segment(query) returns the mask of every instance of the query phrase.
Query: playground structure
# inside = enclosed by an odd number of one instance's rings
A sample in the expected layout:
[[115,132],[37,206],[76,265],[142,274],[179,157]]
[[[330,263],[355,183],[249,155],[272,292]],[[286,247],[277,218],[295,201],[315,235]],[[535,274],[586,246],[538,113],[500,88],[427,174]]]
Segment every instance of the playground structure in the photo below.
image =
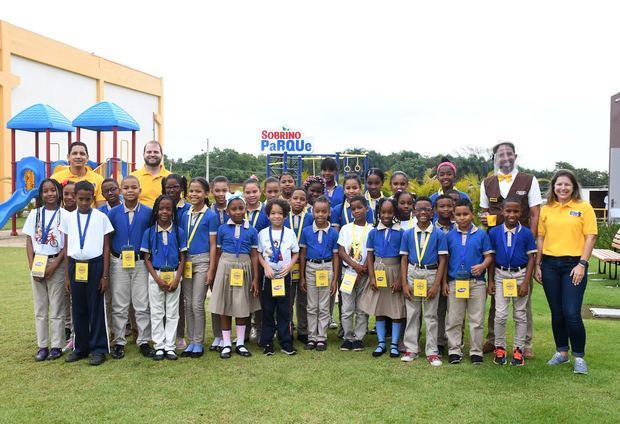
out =
[[[285,172],[291,172],[298,186],[302,184],[302,174],[304,170],[304,161],[312,161],[312,174],[317,176],[320,172],[320,161],[328,157],[334,158],[336,162],[338,171],[335,178],[338,182],[340,174],[357,173],[365,184],[365,179],[369,166],[368,153],[347,153],[346,151],[333,154],[290,154],[286,152],[279,154],[268,154],[266,157],[266,177],[278,176]],[[315,166],[317,161],[319,162],[319,167]]]
[[[90,160],[87,166],[105,178],[112,177],[118,179],[119,163],[121,176],[125,176],[135,169],[135,155],[136,133],[140,128],[138,123],[123,109],[111,102],[100,102],[81,113],[72,123],[63,115],[51,106],[43,104],[36,104],[15,115],[6,125],[11,131],[12,196],[0,206],[0,227],[4,226],[8,219],[12,217],[12,228],[11,235],[16,236],[16,213],[25,208],[36,195],[41,182],[63,166],[68,166],[68,162],[59,158],[55,161],[51,161],[51,145],[50,136],[52,132],[67,132],[67,146],[71,145],[73,132],[77,130],[77,141],[82,129],[97,131],[97,162]],[[17,162],[16,155],[16,131],[34,132],[35,138],[34,156],[23,157]],[[131,162],[117,157],[118,131],[132,131],[131,149],[132,153]],[[101,133],[110,130],[113,134],[113,151],[111,157],[102,162],[101,157],[102,147]],[[46,161],[40,159],[39,137],[40,133],[45,133]],[[127,142],[126,155],[129,156],[129,142]],[[121,144],[121,158],[124,151]],[[58,156],[60,156],[60,148],[58,144]]]

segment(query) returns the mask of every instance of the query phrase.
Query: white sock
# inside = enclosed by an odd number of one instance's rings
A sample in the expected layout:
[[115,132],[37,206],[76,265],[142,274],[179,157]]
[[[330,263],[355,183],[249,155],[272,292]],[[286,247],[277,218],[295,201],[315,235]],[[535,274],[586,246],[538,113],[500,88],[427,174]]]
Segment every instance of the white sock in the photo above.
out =
[[231,346],[231,330],[222,330],[222,333],[224,346]]
[[222,342],[222,338],[220,337],[215,337],[214,341],[212,342],[211,346],[219,346]]
[[247,325],[238,325],[236,326],[237,340],[236,345],[239,346],[244,345],[246,326]]

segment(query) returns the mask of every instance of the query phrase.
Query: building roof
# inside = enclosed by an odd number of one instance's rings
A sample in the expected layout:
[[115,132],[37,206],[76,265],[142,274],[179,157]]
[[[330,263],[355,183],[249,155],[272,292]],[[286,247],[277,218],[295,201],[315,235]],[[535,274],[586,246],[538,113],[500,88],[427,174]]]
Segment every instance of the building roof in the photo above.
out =
[[54,108],[48,105],[39,103],[31,106],[16,115],[8,121],[6,128],[24,131],[35,132],[43,132],[49,129],[52,132],[73,132],[75,129],[67,118]]
[[72,124],[76,127],[84,128],[95,131],[112,131],[115,126],[118,131],[139,131],[141,126],[124,110],[113,102],[102,101],[94,105],[83,112],[79,116],[73,120]]

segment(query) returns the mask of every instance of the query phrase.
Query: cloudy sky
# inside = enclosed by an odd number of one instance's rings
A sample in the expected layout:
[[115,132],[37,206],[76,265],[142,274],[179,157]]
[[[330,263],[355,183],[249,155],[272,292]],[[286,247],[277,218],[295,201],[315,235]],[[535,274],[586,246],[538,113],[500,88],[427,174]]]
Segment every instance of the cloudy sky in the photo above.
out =
[[609,98],[620,89],[620,2],[531,1],[509,2],[488,1],[396,2],[334,1],[284,1],[190,2],[110,0],[96,7],[82,1],[3,1],[0,19],[132,67],[164,78],[166,149],[170,156],[188,158],[199,152],[207,136],[215,147],[231,147],[251,153],[258,152],[260,130],[283,126],[300,130],[314,139],[316,152],[331,152],[354,146],[386,152],[408,149],[426,154],[457,153],[465,146],[487,148],[500,139],[515,141],[522,165],[550,169],[558,159],[601,171],[608,168],[609,124]]

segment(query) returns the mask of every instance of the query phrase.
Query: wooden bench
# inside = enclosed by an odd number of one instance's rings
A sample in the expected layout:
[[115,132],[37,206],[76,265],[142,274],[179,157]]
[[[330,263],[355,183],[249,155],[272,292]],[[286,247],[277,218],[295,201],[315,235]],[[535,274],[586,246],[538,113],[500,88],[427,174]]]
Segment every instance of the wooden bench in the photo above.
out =
[[[617,279],[618,273],[618,266],[620,263],[620,246],[620,230],[617,231],[611,244],[611,249],[593,249],[592,256],[598,259],[598,272],[601,274],[608,272],[609,279]],[[612,264],[614,267],[614,272],[612,277]],[[609,268],[607,272],[607,266],[609,263]],[[601,269],[601,264],[603,265]]]

